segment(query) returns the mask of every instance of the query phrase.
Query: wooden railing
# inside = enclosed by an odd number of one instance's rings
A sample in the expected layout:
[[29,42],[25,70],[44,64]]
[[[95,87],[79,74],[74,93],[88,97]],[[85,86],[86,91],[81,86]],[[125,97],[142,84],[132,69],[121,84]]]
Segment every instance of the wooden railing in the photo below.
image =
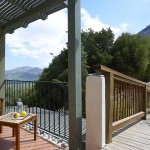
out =
[[3,100],[4,99],[0,98],[0,116],[3,115]]
[[[93,67],[96,72],[98,72],[104,74],[106,83],[106,143],[111,143],[112,141],[112,133],[117,130],[138,119],[143,118],[141,119],[146,119],[146,110],[147,90],[147,85],[146,83],[128,76],[101,65],[97,65]],[[149,95],[150,97],[150,93],[149,91]]]
[[150,112],[150,84],[148,84],[147,89],[147,97],[146,108],[148,115]]

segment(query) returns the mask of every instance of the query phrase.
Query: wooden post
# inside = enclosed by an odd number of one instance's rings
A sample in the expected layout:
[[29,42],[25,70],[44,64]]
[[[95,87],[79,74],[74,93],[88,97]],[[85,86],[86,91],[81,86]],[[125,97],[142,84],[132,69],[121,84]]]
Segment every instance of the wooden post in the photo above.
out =
[[113,96],[114,92],[113,94],[114,90],[114,83],[113,74],[111,73],[107,73],[105,74],[106,82],[106,143],[108,144],[112,142],[112,131],[113,115],[113,106],[114,94]]
[[[4,85],[5,79],[5,34],[3,30],[1,28],[0,31],[0,98],[3,98],[4,100],[5,96],[5,83]],[[3,103],[3,114],[4,112],[5,105],[4,107],[4,104],[6,103]]]
[[145,116],[141,118],[144,120],[146,120],[146,116],[147,112],[146,110],[147,96],[147,86],[146,84],[144,88],[143,86],[142,95],[142,103],[141,101],[142,105],[142,112],[143,110],[145,112]]
[[4,99],[0,98],[0,116],[3,115],[3,100]]
[[[3,115],[3,100],[4,99],[0,98],[0,116]],[[0,124],[0,133],[2,133],[2,126]]]

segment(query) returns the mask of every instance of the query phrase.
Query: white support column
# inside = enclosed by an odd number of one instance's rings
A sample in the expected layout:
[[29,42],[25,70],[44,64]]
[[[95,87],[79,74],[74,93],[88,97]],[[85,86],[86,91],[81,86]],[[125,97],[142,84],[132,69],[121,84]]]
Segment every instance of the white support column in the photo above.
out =
[[103,75],[90,75],[92,76],[88,76],[86,80],[86,150],[98,150],[104,147],[105,145],[105,79]]
[[[0,29],[0,88],[1,86],[0,93],[0,98],[5,98],[5,83],[4,85],[5,77],[5,35],[4,31]],[[4,113],[4,110],[3,111]]]

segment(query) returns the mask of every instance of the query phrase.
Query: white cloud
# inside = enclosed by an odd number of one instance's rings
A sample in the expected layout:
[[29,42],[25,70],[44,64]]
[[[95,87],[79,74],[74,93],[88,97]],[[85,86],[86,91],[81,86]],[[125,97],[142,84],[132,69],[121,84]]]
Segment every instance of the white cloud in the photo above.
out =
[[106,24],[103,23],[99,18],[99,16],[95,17],[96,18],[91,17],[89,13],[84,9],[81,9],[82,23],[82,29],[85,30],[89,28],[91,28],[95,31],[99,31],[103,28],[105,29],[110,27],[113,32],[117,38],[118,36],[122,31],[123,29],[124,31],[126,26],[127,28],[127,24],[123,24],[119,26],[121,27],[114,27],[110,25]]
[[[15,56],[21,56],[30,57],[37,60],[41,62],[41,66],[48,66],[49,62],[51,61],[52,57],[49,53],[53,53],[54,55],[58,55],[64,46],[65,47],[66,47],[67,37],[67,33],[65,32],[69,29],[67,29],[67,12],[66,10],[62,10],[49,16],[47,20],[45,21],[39,20],[29,25],[29,27],[25,29],[21,28],[15,31],[15,33],[11,35],[7,33],[6,42],[7,46],[8,46],[11,53]],[[85,30],[89,28],[91,28],[95,31],[99,31],[103,28],[107,29],[105,28],[111,27],[115,35],[118,36],[121,32],[125,31],[128,26],[127,24],[123,24],[118,27],[113,27],[109,26],[111,25],[105,24],[100,20],[98,16],[94,18],[90,16],[90,15],[85,9],[81,9],[81,13],[82,29]]]
[[124,23],[125,24],[121,24],[120,26],[122,30],[122,31],[126,31],[126,30],[128,26],[128,24]]
[[62,48],[66,46],[65,44],[67,41],[67,32],[66,34],[67,28],[67,15],[66,11],[60,11],[52,15],[50,15],[46,21],[39,20],[29,25],[29,27],[25,29],[21,28],[15,31],[15,33],[11,35],[9,33],[6,38],[6,43],[9,48],[12,55],[19,56],[24,56],[31,57],[40,61],[42,66],[48,66],[49,63],[52,58],[52,57],[49,53],[51,52],[55,54],[53,55],[58,55],[62,49]]
[[81,13],[82,23],[82,29],[85,30],[89,28],[91,28],[95,31],[99,31],[103,28],[107,28],[110,26],[105,24],[104,24],[100,21],[98,15],[96,18],[92,18],[88,12],[84,9],[81,9]]

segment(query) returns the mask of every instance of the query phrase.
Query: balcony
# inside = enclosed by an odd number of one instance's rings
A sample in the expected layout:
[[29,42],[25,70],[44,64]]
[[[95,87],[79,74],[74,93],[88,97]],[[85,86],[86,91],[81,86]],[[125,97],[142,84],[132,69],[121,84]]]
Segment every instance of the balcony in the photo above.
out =
[[[24,4],[24,1],[8,1],[4,0],[0,5],[1,9],[0,24],[0,76],[0,88],[5,79],[5,35],[8,33],[12,34],[15,30],[22,27],[25,28],[31,23],[39,19],[46,20],[49,15],[54,13],[65,8],[68,10],[68,49],[70,49],[68,56],[68,61],[69,93],[69,99],[70,113],[69,117],[70,117],[72,121],[68,122],[72,128],[69,128],[70,138],[70,146],[73,149],[77,149],[81,148],[81,127],[82,129],[81,122],[82,115],[81,106],[82,106],[81,101],[81,38],[80,34],[81,30],[80,28],[81,24],[80,11],[81,10],[80,5],[80,0],[73,1],[69,0],[70,1],[64,0],[43,0],[41,1],[37,0],[31,1],[27,0]],[[5,98],[4,89],[1,89],[0,93],[0,97]],[[47,128],[42,126],[42,122],[40,125],[41,129]],[[40,105],[43,107],[44,104],[41,101]],[[58,128],[57,132],[59,133],[61,132]],[[49,123],[49,125],[49,131],[51,128]],[[55,127],[53,132],[56,132]],[[29,110],[33,110],[30,107]],[[6,111],[7,113],[7,108]],[[55,117],[55,112],[54,115]],[[54,124],[55,126],[55,121]]]
[[[24,148],[24,143],[27,147],[30,142],[32,144],[28,146],[34,146],[30,149],[34,149],[37,145],[43,149],[49,145],[52,149],[51,145],[54,144],[63,148],[68,148],[69,134],[69,120],[68,97],[68,83],[55,83],[44,81],[23,81],[5,80],[3,85],[3,89],[5,89],[5,112],[8,113],[16,110],[16,105],[19,98],[21,98],[24,105],[25,110],[30,113],[36,113],[38,117],[38,132],[39,136],[48,140],[51,143],[43,143],[44,141],[39,137],[35,144],[33,140],[33,135],[26,130],[32,131],[34,125],[31,123],[25,126],[21,131],[21,137],[25,136],[26,137],[21,139],[21,147]],[[122,74],[101,65],[101,70],[104,72],[106,81],[108,81],[104,83],[107,85],[106,90],[107,95],[106,100],[106,114],[102,115],[106,117],[106,143],[110,144],[103,149],[111,150],[115,147],[116,149],[120,147],[128,149],[131,149],[140,145],[139,141],[144,145],[148,145],[149,136],[149,122],[150,116],[148,115],[150,106],[149,107],[150,99],[150,91],[149,87],[146,83],[132,78],[128,76]],[[10,146],[9,148],[14,148],[14,139],[11,134],[11,130],[4,127],[4,132],[0,135],[2,142],[0,142],[3,146]],[[86,119],[82,116],[82,140],[85,140],[85,133],[87,136],[86,141],[87,143],[87,138],[92,137],[87,134],[88,129],[84,129],[89,122],[89,117],[86,113]],[[90,109],[90,114],[91,114],[91,110],[104,108],[99,105],[99,98],[98,101],[98,105],[93,105],[94,109]],[[92,139],[90,139],[93,143],[100,140],[95,138],[97,131]],[[93,133],[93,126],[97,129],[96,127],[99,127],[99,124],[94,123],[91,127]],[[94,96],[93,91],[89,89],[89,92],[92,91],[91,96],[93,93],[92,99],[92,103],[94,103]],[[99,118],[95,114],[93,118],[95,118],[96,123]],[[97,83],[91,83],[95,86]],[[118,146],[121,142],[123,145]],[[138,122],[132,123],[137,120]],[[104,94],[106,92],[100,92]],[[99,69],[100,65],[99,67],[95,69]],[[147,120],[142,120],[147,118]],[[89,109],[87,106],[86,109]],[[147,148],[148,146],[143,147]]]
[[[6,89],[5,90],[5,113],[8,113],[17,111],[17,102],[21,97],[21,99],[23,103],[24,110],[28,112],[28,113],[32,113],[37,114],[38,120],[37,125],[38,129],[37,131],[39,136],[49,140],[52,143],[60,147],[61,148],[67,148],[68,146],[69,134],[69,117],[68,112],[69,114],[68,105],[68,83],[55,83],[47,81],[27,81],[9,80],[5,80],[5,81],[2,88]],[[10,128],[5,134],[6,128],[5,130],[1,136],[2,137],[9,138],[10,142],[11,147],[15,138],[11,137],[11,133]],[[28,135],[24,138],[27,139],[29,135],[29,139],[32,139],[31,142],[33,142],[33,148],[34,150],[34,145],[36,146],[36,144],[34,143],[33,138],[31,134],[30,134],[26,131],[22,130],[22,135]],[[86,124],[85,118],[82,118],[82,131],[83,137],[84,139],[85,131],[85,122]],[[24,128],[25,130],[32,131],[33,127],[32,123],[25,125]],[[45,146],[44,142],[45,141],[41,140],[41,146]],[[22,145],[26,144],[26,142],[21,142]],[[36,143],[39,143],[38,140]]]
[[[55,145],[51,144],[50,142],[45,140],[40,137],[37,138],[36,143],[33,139],[33,133],[32,135],[29,131],[22,129],[21,130],[20,149],[23,150],[41,150],[39,149],[46,150],[61,150],[61,148],[59,148]],[[12,129],[8,127],[3,127],[3,132],[4,133],[0,134],[0,149],[5,150],[15,150],[15,139],[16,138],[12,137]]]

